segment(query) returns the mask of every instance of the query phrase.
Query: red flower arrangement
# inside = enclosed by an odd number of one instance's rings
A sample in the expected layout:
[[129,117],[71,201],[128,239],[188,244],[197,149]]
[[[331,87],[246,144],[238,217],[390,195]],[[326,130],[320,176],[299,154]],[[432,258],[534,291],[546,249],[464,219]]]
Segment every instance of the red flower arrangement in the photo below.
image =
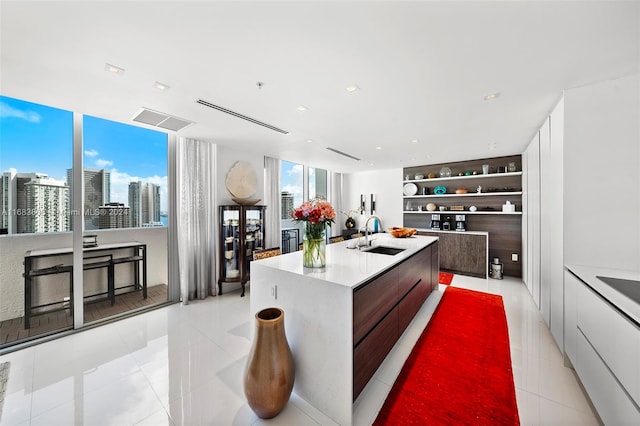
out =
[[307,224],[305,232],[307,239],[320,239],[324,237],[324,232],[327,225],[335,222],[336,213],[331,204],[321,199],[316,198],[312,200],[304,202],[301,206],[293,210],[292,215],[292,219],[296,222],[307,222]]

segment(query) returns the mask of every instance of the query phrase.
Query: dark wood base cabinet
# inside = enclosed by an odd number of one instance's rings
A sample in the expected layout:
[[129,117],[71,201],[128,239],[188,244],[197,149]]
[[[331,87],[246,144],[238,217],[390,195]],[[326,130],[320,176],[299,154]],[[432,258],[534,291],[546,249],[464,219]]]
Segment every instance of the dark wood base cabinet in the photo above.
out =
[[444,271],[459,274],[482,278],[486,278],[489,265],[489,259],[487,259],[487,235],[470,234],[463,232],[456,233],[452,232],[448,233],[444,232],[426,232],[420,231],[419,234],[439,237],[440,263],[440,269]]
[[432,290],[436,288],[438,283],[438,242],[435,242],[373,280],[360,286],[354,290],[353,303],[353,331],[354,355],[353,400],[357,398],[387,355],[420,309]]

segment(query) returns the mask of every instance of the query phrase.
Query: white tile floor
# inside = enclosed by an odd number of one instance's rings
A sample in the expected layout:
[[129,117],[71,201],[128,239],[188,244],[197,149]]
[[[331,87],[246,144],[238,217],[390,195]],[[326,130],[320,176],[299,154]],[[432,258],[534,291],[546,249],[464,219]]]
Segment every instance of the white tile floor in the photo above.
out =
[[[0,425],[261,425],[304,425],[333,424],[330,420],[295,395],[280,415],[269,421],[259,419],[246,404],[242,388],[242,373],[250,345],[248,336],[250,324],[249,297],[242,298],[233,292],[193,303],[187,306],[175,305],[1,356],[0,362],[10,362],[10,373],[0,419]],[[562,357],[521,281],[506,278],[501,281],[455,276],[452,285],[503,295],[508,320],[517,397],[522,425],[594,425],[598,423],[571,371],[563,366]],[[372,422],[403,363],[443,294],[435,291],[430,297],[418,315],[357,401],[354,408],[354,424],[366,425]]]

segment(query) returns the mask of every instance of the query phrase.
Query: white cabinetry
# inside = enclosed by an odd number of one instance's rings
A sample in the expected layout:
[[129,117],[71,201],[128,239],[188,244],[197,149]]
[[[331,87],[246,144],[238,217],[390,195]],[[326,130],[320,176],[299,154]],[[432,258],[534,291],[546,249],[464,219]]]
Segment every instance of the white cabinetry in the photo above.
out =
[[580,280],[567,270],[565,270],[564,275],[565,301],[565,344],[564,349],[566,354],[571,362],[575,362],[577,351],[576,347],[577,329],[577,293],[579,285],[584,285]]
[[601,418],[606,424],[627,425],[640,425],[640,412],[637,405],[640,400],[640,366],[638,362],[640,358],[640,329],[633,323],[585,284],[580,283],[576,286],[577,294],[576,327],[576,350],[574,366]]

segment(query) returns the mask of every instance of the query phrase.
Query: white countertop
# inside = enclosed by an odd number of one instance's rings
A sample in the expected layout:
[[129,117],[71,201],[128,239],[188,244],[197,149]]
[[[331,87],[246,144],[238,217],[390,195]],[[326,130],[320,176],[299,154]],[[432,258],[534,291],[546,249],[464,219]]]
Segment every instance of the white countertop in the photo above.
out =
[[299,275],[353,288],[365,282],[438,240],[438,237],[422,236],[413,236],[409,238],[395,238],[386,233],[378,233],[370,237],[374,246],[384,246],[404,248],[405,250],[395,255],[378,254],[366,252],[364,246],[361,250],[347,247],[351,240],[326,245],[326,268],[303,268],[302,250],[252,262],[258,263],[262,266],[276,269]]
[[600,276],[630,280],[640,280],[640,271],[624,270],[569,264],[566,268],[603,297],[638,323],[640,325],[640,304],[615,289],[596,277]]

